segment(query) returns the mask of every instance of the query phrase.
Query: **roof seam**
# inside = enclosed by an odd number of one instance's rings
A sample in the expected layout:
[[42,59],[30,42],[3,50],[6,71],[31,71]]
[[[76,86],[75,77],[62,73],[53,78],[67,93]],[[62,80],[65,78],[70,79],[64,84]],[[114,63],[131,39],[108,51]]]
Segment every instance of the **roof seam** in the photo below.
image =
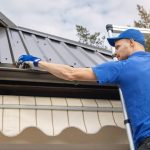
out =
[[95,60],[90,57],[84,50],[85,49],[80,48],[82,47],[77,47],[81,52],[82,54],[86,55],[86,58],[87,56],[90,60],[91,61],[96,65],[97,64]]
[[48,38],[47,37],[48,44],[56,51],[54,52],[58,54],[57,55],[61,58],[59,59],[63,60],[64,63],[68,65],[69,65],[67,62],[60,54],[52,43],[50,39]]
[[[81,61],[81,60],[76,57],[75,54],[74,55],[72,51],[70,51],[70,50],[63,41],[62,43],[61,41],[62,44],[68,51],[79,63],[80,61],[80,63],[83,67],[87,66],[82,62]],[[74,65],[75,65],[75,64],[74,63]]]

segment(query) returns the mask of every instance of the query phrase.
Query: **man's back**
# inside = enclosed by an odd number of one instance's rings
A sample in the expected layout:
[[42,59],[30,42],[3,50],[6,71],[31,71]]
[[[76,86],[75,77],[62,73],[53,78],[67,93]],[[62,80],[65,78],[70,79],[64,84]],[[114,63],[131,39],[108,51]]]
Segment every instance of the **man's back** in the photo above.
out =
[[115,84],[119,85],[122,91],[125,101],[129,118],[131,122],[131,126],[132,128],[134,141],[136,146],[137,146],[140,140],[146,137],[150,136],[150,53],[142,51],[138,51],[129,56],[128,59],[115,62],[110,62],[102,64],[92,68],[94,73],[96,74],[97,80],[98,80],[100,84]]
[[121,82],[119,84],[122,90],[125,101],[127,107],[128,115],[131,121],[131,125],[133,130],[133,134],[134,140],[136,143],[145,137],[150,136],[150,53],[148,53],[140,51],[140,52],[133,53],[127,60],[123,61],[122,60],[123,66],[123,68],[120,74],[119,82]]

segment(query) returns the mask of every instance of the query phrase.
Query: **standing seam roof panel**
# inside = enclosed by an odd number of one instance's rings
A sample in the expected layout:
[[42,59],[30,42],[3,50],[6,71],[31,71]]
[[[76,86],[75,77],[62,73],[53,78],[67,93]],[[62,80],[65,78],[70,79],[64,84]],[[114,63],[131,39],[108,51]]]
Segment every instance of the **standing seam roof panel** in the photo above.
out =
[[13,63],[12,60],[10,52],[9,43],[8,42],[6,30],[5,28],[0,27],[0,62],[3,63],[11,63],[12,64]]

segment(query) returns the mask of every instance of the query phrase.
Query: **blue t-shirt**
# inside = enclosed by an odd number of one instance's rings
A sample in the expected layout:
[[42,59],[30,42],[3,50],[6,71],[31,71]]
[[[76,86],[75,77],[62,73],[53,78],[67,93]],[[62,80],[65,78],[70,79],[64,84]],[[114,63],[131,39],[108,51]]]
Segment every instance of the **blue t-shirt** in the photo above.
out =
[[142,51],[138,51],[129,56],[128,59],[119,61],[113,61],[102,64],[92,68],[92,69],[96,76],[97,80],[100,84],[117,84],[121,88],[125,101],[128,116],[131,122],[131,125],[133,134],[133,138],[136,148],[138,145],[140,140],[150,136],[150,53]]

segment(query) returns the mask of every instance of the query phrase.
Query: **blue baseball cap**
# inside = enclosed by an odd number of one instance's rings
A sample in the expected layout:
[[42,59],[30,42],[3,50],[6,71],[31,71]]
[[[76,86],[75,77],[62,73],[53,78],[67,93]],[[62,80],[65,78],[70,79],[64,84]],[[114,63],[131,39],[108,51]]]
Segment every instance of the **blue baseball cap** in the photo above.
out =
[[128,29],[126,30],[121,33],[120,34],[118,37],[115,37],[107,38],[108,42],[111,46],[115,47],[115,42],[122,39],[132,39],[137,42],[141,44],[145,47],[145,43],[144,36],[139,30],[135,29]]

